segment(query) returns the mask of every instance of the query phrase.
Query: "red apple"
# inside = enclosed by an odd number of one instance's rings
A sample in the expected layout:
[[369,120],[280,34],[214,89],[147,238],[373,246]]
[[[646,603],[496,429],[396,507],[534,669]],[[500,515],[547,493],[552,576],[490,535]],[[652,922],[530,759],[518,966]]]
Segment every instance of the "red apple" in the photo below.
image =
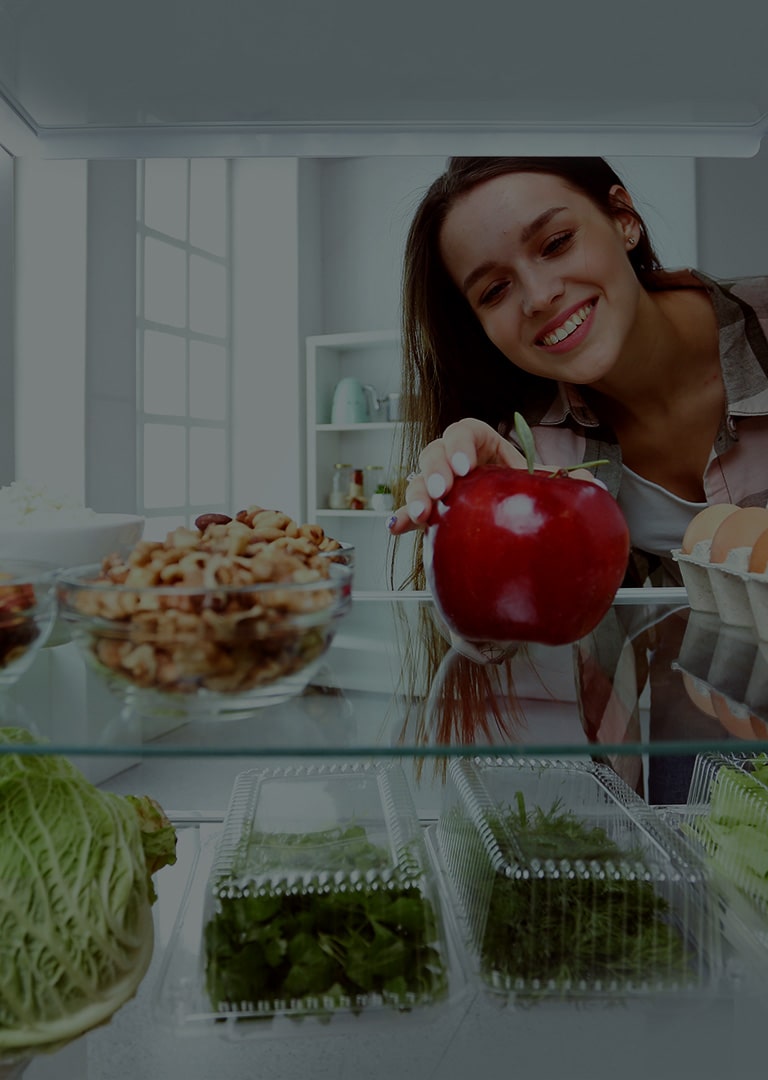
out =
[[490,465],[477,467],[464,478],[456,478],[450,491],[433,509],[424,540],[424,567],[435,602],[450,629],[468,641],[537,642],[556,645],[573,642],[590,632],[607,612],[622,582],[627,565],[630,542],[627,524],[613,497],[600,485],[562,473]]

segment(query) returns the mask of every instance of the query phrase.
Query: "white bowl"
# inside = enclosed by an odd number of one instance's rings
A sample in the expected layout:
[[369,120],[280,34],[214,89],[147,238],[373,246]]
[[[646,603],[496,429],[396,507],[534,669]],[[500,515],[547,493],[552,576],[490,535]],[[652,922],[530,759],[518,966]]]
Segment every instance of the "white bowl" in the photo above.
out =
[[57,524],[12,526],[0,524],[0,562],[4,559],[24,559],[44,562],[58,569],[100,562],[106,556],[116,551],[124,551],[137,543],[143,535],[145,519],[137,515],[103,513],[74,524]]

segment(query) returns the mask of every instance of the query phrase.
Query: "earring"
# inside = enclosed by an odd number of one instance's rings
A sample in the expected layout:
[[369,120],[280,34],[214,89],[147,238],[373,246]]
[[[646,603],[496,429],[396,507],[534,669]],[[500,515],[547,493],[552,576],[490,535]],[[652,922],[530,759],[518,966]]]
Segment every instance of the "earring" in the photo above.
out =
[[635,242],[635,238],[631,237],[627,240],[628,246],[632,246]]

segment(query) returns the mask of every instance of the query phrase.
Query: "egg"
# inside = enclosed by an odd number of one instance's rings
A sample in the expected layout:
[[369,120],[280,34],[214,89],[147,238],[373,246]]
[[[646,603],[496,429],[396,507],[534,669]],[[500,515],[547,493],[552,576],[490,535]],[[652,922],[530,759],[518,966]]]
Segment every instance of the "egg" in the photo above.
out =
[[711,698],[717,717],[724,729],[738,738],[749,741],[764,739],[768,734],[768,726],[764,721],[753,714],[744,706],[739,706],[727,699],[719,693],[712,691]]
[[716,529],[712,537],[710,559],[711,563],[723,563],[733,548],[751,548],[757,539],[768,527],[768,509],[761,507],[745,507],[727,515]]
[[768,568],[768,528],[759,535],[755,541],[751,552],[748,567],[748,571],[756,573],[765,573]]
[[716,530],[723,520],[739,509],[735,504],[724,503],[710,505],[694,516],[690,522],[683,537],[681,548],[683,554],[691,554],[696,543],[705,540],[710,540]]
[[716,714],[714,706],[711,699],[711,694],[709,688],[699,680],[690,675],[688,672],[682,672],[682,678],[684,686],[689,697],[693,704],[702,712],[710,717],[715,718]]

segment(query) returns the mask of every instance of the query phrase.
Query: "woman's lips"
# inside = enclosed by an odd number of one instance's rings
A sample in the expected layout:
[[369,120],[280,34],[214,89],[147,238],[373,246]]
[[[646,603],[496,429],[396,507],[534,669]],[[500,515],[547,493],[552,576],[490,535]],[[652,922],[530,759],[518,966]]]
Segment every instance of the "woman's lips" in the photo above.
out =
[[[536,339],[536,345],[550,353],[556,354],[570,351],[583,341],[590,331],[598,299],[592,299],[572,309],[553,326],[552,325]],[[562,339],[554,340],[555,331],[567,334]]]

